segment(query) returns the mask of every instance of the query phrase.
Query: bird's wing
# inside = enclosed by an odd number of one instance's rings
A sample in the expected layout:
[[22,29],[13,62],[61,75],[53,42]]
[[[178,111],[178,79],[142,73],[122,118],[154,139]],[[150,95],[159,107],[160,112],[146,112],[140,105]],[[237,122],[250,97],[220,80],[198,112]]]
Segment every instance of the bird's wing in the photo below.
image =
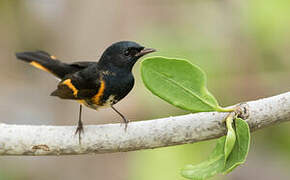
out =
[[[80,71],[64,79],[59,83],[58,87],[51,95],[53,96],[57,96],[63,99],[72,99],[76,100],[89,99],[94,100],[94,103],[98,104],[98,102],[100,98],[103,94],[105,86],[105,82],[100,77],[99,73],[92,73],[94,72],[89,70],[92,68],[88,68],[83,71]],[[95,74],[92,78],[91,74]]]

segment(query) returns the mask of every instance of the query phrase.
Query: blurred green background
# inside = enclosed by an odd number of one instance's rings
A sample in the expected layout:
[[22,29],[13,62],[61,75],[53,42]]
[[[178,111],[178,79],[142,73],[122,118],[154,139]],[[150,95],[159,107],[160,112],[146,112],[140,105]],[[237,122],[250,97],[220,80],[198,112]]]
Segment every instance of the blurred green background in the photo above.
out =
[[[48,95],[56,88],[57,81],[48,74],[16,60],[14,53],[18,51],[43,49],[51,53],[60,59],[67,62],[83,60],[97,60],[104,49],[114,42],[121,40],[132,40],[159,50],[155,55],[189,59],[207,72],[209,90],[216,96],[220,103],[225,106],[249,100],[270,96],[289,91],[290,83],[290,0],[263,1],[259,0],[162,0],[88,1],[58,0],[0,0],[0,102],[1,122],[13,124],[62,125],[73,125],[77,123],[78,106],[76,102],[59,100]],[[194,144],[134,152],[84,156],[46,157],[0,157],[0,180],[61,180],[65,179],[144,180],[185,180],[178,173],[185,164],[199,162],[207,157],[214,145],[215,141]],[[253,133],[250,153],[246,163],[227,176],[220,176],[213,178],[233,180],[254,179],[272,180],[277,179],[290,179],[290,152],[289,123],[276,126]],[[189,113],[172,106],[151,94],[144,86],[140,78],[140,66],[138,62],[134,69],[136,85],[130,95],[115,106],[131,120],[136,121]],[[86,124],[117,123],[120,119],[110,108],[96,112],[86,108],[83,117]]]

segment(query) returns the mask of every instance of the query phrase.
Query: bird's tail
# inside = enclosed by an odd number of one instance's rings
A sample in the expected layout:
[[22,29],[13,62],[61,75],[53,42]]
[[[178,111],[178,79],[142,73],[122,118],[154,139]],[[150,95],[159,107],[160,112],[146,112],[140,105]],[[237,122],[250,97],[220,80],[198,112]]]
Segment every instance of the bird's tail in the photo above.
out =
[[69,65],[58,60],[53,56],[46,52],[42,51],[35,51],[31,52],[24,52],[16,53],[16,57],[21,60],[26,62],[37,68],[47,72],[51,73],[57,77],[60,78],[62,78],[67,74],[71,73],[76,70],[75,69]]

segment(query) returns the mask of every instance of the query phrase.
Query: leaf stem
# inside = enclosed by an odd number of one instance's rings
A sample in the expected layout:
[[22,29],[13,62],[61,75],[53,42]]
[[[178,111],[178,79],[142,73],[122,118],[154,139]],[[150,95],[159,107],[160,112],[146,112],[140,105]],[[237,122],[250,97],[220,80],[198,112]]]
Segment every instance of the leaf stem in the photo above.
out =
[[230,112],[232,113],[229,113],[225,120],[226,122],[227,132],[224,151],[225,156],[225,160],[227,160],[228,157],[232,151],[234,147],[236,140],[236,133],[233,127],[233,122],[236,116],[235,112]]
[[228,108],[218,107],[217,110],[219,112],[233,112],[237,109],[235,108]]

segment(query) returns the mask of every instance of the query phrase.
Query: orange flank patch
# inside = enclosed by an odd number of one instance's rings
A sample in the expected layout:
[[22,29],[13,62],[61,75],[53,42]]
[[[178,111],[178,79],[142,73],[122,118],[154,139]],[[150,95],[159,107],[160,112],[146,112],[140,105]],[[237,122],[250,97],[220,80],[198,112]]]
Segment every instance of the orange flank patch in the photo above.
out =
[[68,87],[73,91],[73,94],[76,98],[78,91],[74,85],[72,84],[71,79],[68,79],[62,82],[62,84],[64,84]]
[[51,71],[50,71],[46,68],[40,64],[34,61],[30,62],[30,64],[36,68],[40,69],[47,72],[52,73]]
[[54,60],[56,59],[56,57],[52,55],[49,57]]
[[95,104],[99,105],[100,103],[100,99],[102,96],[104,92],[105,88],[105,83],[102,79],[101,82],[101,84],[98,92],[92,99]]

